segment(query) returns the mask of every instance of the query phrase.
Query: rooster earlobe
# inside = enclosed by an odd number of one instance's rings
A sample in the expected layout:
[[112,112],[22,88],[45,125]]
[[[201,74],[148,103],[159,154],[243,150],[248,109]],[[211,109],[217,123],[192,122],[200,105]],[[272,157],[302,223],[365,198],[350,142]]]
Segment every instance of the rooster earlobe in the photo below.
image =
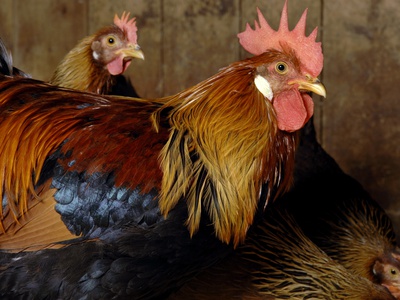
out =
[[272,100],[273,96],[273,92],[269,83],[267,79],[260,75],[256,75],[255,79],[254,77],[254,82],[258,90],[270,101]]

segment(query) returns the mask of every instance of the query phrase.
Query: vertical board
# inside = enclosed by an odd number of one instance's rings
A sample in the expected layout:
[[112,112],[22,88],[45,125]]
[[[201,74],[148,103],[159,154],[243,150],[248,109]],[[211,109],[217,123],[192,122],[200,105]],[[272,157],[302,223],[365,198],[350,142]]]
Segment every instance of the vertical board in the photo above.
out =
[[164,53],[163,58],[165,94],[172,94],[194,85],[214,74],[221,68],[238,59],[237,37],[238,0],[211,0],[197,1],[175,0],[163,0],[164,19],[163,26],[163,41]]
[[13,50],[13,43],[14,31],[13,22],[15,15],[13,9],[13,0],[3,0],[1,1],[0,12],[0,18],[1,22],[0,31],[0,37],[3,41],[8,49],[11,51]]
[[15,65],[30,74],[35,78],[44,80],[48,80],[51,76],[55,68],[65,54],[82,38],[86,35],[86,2],[77,0],[42,0],[32,1],[14,0],[15,19],[14,24],[15,36],[14,41],[13,54]]
[[91,0],[89,10],[89,30],[92,34],[102,27],[113,23],[114,15],[118,13],[119,17],[125,11],[130,13],[130,17],[135,17],[138,30],[138,43],[144,52],[145,57],[144,61],[136,59],[131,64],[125,74],[130,79],[136,90],[141,97],[155,98],[163,96],[162,67],[162,29],[161,0],[153,0],[149,1],[141,0],[123,0],[119,1],[99,0]]
[[356,4],[343,0],[325,1],[324,14],[324,46],[326,57],[325,62],[324,81],[329,92],[328,100],[325,102],[323,143],[328,152],[334,157],[346,172],[358,179],[377,201],[383,205],[392,217],[398,229],[400,226],[400,193],[399,189],[400,167],[400,107],[399,103],[400,83],[400,39],[398,33],[400,26],[400,7],[396,1],[387,0],[383,1],[367,0]]

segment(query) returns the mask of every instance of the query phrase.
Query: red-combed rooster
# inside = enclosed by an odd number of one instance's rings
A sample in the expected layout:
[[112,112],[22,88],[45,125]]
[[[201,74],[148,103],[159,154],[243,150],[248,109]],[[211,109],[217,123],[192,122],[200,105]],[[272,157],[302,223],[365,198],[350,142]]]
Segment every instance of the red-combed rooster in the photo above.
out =
[[[309,37],[305,37],[305,13],[294,30],[289,31],[285,4],[279,30],[273,32],[259,11],[260,26],[254,31],[249,27],[239,37],[242,45],[256,56],[230,65],[208,79],[176,95],[152,101],[99,95],[64,89],[30,79],[1,77],[0,86],[0,167],[1,197],[4,202],[2,223],[4,234],[0,236],[1,249],[18,251],[1,255],[0,295],[14,295],[71,297],[107,295],[140,299],[164,295],[201,269],[225,255],[230,241],[234,246],[243,241],[258,209],[263,210],[268,201],[289,187],[291,181],[297,130],[303,126],[314,112],[309,91],[325,96],[325,90],[317,78],[322,68],[321,44],[315,42],[316,30]],[[56,279],[49,281],[47,274],[52,274]]]
[[114,89],[118,82],[126,83],[126,79],[122,74],[128,67],[134,58],[144,59],[144,55],[137,42],[137,30],[135,18],[129,19],[129,13],[124,12],[120,18],[115,14],[113,25],[102,28],[94,34],[85,38],[74,48],[69,52],[57,67],[50,81],[54,85],[102,94],[116,94]]

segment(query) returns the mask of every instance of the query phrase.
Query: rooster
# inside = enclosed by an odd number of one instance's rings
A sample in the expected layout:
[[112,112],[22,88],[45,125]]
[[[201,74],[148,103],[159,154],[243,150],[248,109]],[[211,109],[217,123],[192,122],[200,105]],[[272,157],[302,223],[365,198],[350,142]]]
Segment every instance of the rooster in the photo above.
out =
[[[137,30],[135,18],[129,19],[129,13],[124,12],[120,19],[116,14],[114,18],[114,24],[103,28],[94,34],[85,38],[74,48],[69,52],[57,67],[52,77],[49,82],[54,85],[102,94],[121,94],[121,91],[115,90],[117,85],[129,86],[127,80],[122,74],[128,67],[134,58],[144,59],[144,54],[137,42]],[[130,90],[129,94],[135,94],[135,90]]]
[[357,275],[364,277],[375,283],[388,287],[396,298],[400,300],[400,251],[396,244],[396,238],[392,223],[388,216],[380,206],[356,180],[343,172],[337,163],[321,146],[317,141],[312,119],[301,131],[300,143],[296,153],[295,178],[294,187],[280,200],[295,217],[308,237],[330,256],[335,260]]
[[[208,79],[175,95],[153,100],[98,95],[57,87],[32,79],[3,76],[0,80],[0,180],[3,184],[0,193],[3,200],[0,245],[4,251],[0,258],[0,295],[11,297],[18,295],[33,297],[94,297],[100,294],[141,299],[164,296],[204,267],[214,263],[243,241],[257,211],[262,211],[268,203],[290,186],[297,132],[313,114],[313,106],[309,91],[325,96],[325,89],[317,78],[322,69],[321,43],[315,43],[316,31],[305,37],[306,11],[293,31],[288,31],[287,8],[285,3],[279,30],[272,30],[259,10],[259,23],[254,31],[249,27],[239,35],[241,45],[256,56],[232,64]],[[55,281],[47,281],[49,272],[55,277]]]
[[197,300],[243,299],[352,299],[362,300],[395,299],[385,287],[373,283],[367,279],[349,272],[345,267],[333,260],[310,240],[303,232],[290,213],[279,200],[270,206],[266,212],[262,222],[250,230],[245,243],[237,248],[231,255],[196,276],[168,298],[170,300],[190,299]]

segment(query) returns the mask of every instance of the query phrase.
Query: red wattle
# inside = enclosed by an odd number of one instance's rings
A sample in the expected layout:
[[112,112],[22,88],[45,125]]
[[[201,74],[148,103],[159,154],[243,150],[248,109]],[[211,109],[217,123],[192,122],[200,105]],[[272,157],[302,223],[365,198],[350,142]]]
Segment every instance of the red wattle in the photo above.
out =
[[307,94],[302,94],[296,89],[295,89],[281,93],[274,98],[273,102],[273,106],[275,110],[277,116],[278,128],[283,131],[292,132],[301,129],[307,122],[313,114],[314,104],[311,97]]

